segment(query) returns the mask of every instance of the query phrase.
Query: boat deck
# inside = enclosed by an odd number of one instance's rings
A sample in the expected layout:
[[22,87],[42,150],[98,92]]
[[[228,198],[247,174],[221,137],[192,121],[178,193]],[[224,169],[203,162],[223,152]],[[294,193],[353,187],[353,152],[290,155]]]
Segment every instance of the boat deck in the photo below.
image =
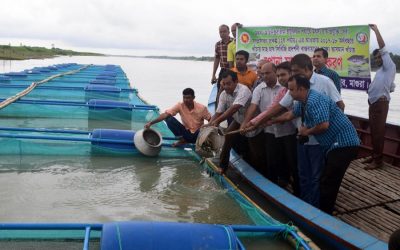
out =
[[383,168],[374,170],[364,170],[365,164],[361,163],[362,158],[352,162],[347,171],[344,178],[337,198],[336,207],[337,213],[335,216],[343,221],[368,233],[384,241],[388,241],[391,233],[400,228],[400,168],[387,164]]

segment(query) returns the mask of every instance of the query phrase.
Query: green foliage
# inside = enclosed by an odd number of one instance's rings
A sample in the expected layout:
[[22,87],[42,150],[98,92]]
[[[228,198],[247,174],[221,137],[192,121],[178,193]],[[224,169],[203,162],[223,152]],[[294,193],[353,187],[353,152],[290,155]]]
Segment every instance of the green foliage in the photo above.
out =
[[101,56],[104,54],[85,52],[78,52],[70,50],[65,50],[57,48],[48,49],[43,47],[18,46],[17,46],[0,45],[0,59],[15,60],[35,59],[48,58],[54,57],[62,55],[70,55],[97,56]]

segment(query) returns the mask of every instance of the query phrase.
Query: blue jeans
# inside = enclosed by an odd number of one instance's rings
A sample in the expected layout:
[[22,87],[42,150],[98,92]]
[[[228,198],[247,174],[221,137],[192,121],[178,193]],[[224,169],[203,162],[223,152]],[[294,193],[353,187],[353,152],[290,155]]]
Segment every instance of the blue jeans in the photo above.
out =
[[167,124],[168,128],[172,131],[175,136],[182,136],[188,144],[189,143],[195,143],[197,139],[198,133],[199,135],[199,131],[198,129],[195,133],[191,133],[190,130],[188,130],[175,118],[171,116],[169,116],[169,117],[165,119],[165,121]]
[[325,162],[325,155],[323,147],[319,145],[306,145],[298,143],[297,148],[299,182],[300,186],[300,198],[306,202],[318,208],[320,199],[320,180],[322,172],[324,168]]

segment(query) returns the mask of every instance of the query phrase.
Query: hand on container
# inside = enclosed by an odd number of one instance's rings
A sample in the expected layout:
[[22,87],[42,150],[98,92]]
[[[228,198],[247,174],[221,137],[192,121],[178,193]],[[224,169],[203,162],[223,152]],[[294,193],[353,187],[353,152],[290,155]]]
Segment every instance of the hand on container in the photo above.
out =
[[152,125],[152,124],[153,123],[149,122],[145,124],[144,127],[145,129],[149,129]]

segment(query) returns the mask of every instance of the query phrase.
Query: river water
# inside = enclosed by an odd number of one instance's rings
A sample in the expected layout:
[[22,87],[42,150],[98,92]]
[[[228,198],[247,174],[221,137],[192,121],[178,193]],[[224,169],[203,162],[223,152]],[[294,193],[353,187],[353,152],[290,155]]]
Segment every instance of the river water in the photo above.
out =
[[[13,61],[0,61],[0,72],[18,71],[36,66],[47,66],[51,64],[64,63],[70,62],[100,64],[116,64],[121,66],[130,80],[132,85],[137,88],[144,99],[153,104],[159,106],[161,110],[167,109],[181,99],[181,92],[184,88],[189,87],[193,88],[196,93],[196,101],[206,104],[208,100],[208,96],[211,90],[211,86],[210,82],[212,69],[212,62],[159,59],[134,58],[130,57],[81,57],[59,57],[51,59],[37,60]],[[343,89],[342,96],[346,106],[345,113],[368,118],[368,111],[367,94],[363,91],[349,90]],[[392,95],[392,100],[390,103],[388,118],[388,123],[400,124],[400,74],[396,74],[396,81],[397,89]]]

